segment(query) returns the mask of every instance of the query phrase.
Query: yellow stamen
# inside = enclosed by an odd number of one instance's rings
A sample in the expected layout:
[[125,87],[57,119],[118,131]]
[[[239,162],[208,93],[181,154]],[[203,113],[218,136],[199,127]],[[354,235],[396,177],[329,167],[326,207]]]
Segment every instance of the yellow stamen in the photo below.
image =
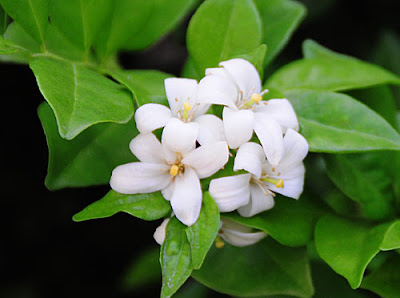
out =
[[174,177],[178,175],[179,171],[179,166],[175,164],[170,167],[170,172],[169,170],[170,175],[174,176]]
[[189,115],[189,112],[192,108],[189,102],[184,102],[183,105],[184,109],[184,113],[183,117],[185,120],[188,119]]
[[265,178],[260,179],[260,180],[270,183],[274,184],[277,188],[282,188],[284,187],[284,183],[283,179],[276,179],[267,177]]
[[250,100],[248,100],[245,104],[246,107],[250,107],[253,103],[257,103],[261,101],[263,100],[261,99],[263,99],[261,94],[257,93],[253,93],[250,98]]
[[217,236],[215,240],[215,242],[216,248],[220,249],[224,247],[225,243],[224,242],[221,238]]

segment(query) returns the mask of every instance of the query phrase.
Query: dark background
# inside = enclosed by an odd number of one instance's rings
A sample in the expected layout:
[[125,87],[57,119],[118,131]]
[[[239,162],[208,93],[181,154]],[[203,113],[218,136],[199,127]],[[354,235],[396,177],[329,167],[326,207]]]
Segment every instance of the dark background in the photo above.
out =
[[[160,222],[144,222],[125,214],[118,214],[110,218],[79,223],[72,222],[72,216],[108,192],[109,186],[80,189],[69,189],[53,192],[48,191],[44,186],[47,164],[47,144],[36,111],[43,98],[39,91],[34,76],[27,65],[0,64],[1,86],[1,155],[2,191],[0,226],[0,297],[142,297],[158,297],[160,289],[159,283],[135,292],[121,292],[120,280],[132,261],[145,250],[157,246],[151,235]],[[309,9],[309,14],[279,58],[280,63],[301,57],[301,42],[307,38],[311,38],[334,50],[368,60],[383,30],[390,29],[398,34],[400,28],[397,1],[362,1],[354,0],[332,1],[304,0]],[[179,75],[187,54],[184,39],[187,22],[146,52],[120,55],[121,63],[127,68],[153,68]]]

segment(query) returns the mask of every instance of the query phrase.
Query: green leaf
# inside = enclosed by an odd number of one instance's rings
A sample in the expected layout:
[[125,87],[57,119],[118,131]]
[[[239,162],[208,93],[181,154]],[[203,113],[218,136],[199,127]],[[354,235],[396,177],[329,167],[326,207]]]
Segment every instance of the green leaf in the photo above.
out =
[[163,104],[168,106],[168,102],[166,97],[164,85],[164,80],[173,76],[163,72],[155,70],[123,70],[110,73],[114,79],[121,83],[130,90],[133,94],[136,100],[136,104],[140,106],[147,103],[156,103]]
[[43,43],[47,25],[48,24],[48,20],[49,0],[0,0],[0,3],[6,12],[19,24],[23,27],[25,31],[31,35],[38,43]]
[[7,27],[8,23],[8,17],[3,8],[0,5],[0,35],[3,35]]
[[194,79],[199,80],[204,76],[198,72],[192,58],[189,56],[186,61],[183,67],[181,75],[182,77]]
[[49,150],[49,156],[48,173],[46,177],[45,184],[50,190],[54,190],[69,187],[80,187],[103,184],[107,184],[111,176],[111,172],[116,166],[135,160],[129,149],[129,141],[139,133],[132,121],[125,125],[113,124],[101,124],[95,125],[86,130],[76,138],[70,141],[61,138],[58,132],[56,120],[52,110],[47,103],[42,103],[39,107],[38,112],[46,137]]
[[22,50],[19,46],[12,42],[3,38],[4,37],[0,36],[0,55],[3,54],[10,54],[18,52]]
[[207,0],[199,7],[190,22],[187,34],[187,43],[189,54],[193,61],[199,74],[203,74],[206,68],[217,66],[219,62],[230,59],[236,56],[249,53],[261,44],[261,21],[257,9],[252,0]]
[[302,46],[302,50],[304,58],[309,59],[316,58],[338,59],[340,60],[349,59],[351,60],[356,58],[344,54],[338,53],[327,48],[321,45],[315,41],[310,39],[306,39],[303,43]]
[[163,198],[161,192],[127,195],[118,193],[111,189],[103,198],[93,203],[78,213],[73,216],[73,220],[77,222],[94,219],[109,217],[119,212],[124,212],[141,219],[150,221],[162,218],[168,215],[171,211],[170,203]]
[[398,124],[396,110],[396,105],[395,100],[389,87],[382,85],[384,86],[379,86],[365,89],[355,90],[349,92],[350,95],[364,103],[383,117],[393,128],[398,129]]
[[19,47],[19,50],[12,53],[0,55],[0,61],[28,64],[32,53],[36,53],[40,52],[40,44],[35,41],[18,23],[12,22],[7,28],[7,29],[3,36],[7,44],[13,43],[12,44]]
[[[148,0],[152,6],[146,17],[140,25],[130,31],[130,35],[122,47],[128,50],[139,50],[144,49],[152,45],[164,35],[169,32],[178,25],[178,24],[188,13],[194,6],[197,0]],[[143,2],[142,0],[137,2]]]
[[69,0],[67,1],[51,1],[50,10],[50,14],[51,22],[71,41],[87,54],[96,37],[104,23],[106,22],[112,8],[112,0]]
[[133,115],[134,110],[132,97],[124,88],[94,71],[80,64],[68,61],[37,56],[31,60],[30,66],[36,77],[40,91],[51,106],[56,116],[60,134],[63,138],[72,139],[87,128],[97,123],[106,122],[127,123]]
[[318,262],[313,262],[311,265],[311,269],[313,281],[315,288],[315,293],[314,298],[336,298],[340,297],[349,298],[354,298],[371,297],[371,296],[358,290],[352,290],[347,281],[341,276],[336,274],[330,267],[325,264]]
[[360,286],[365,269],[374,256],[381,250],[395,249],[400,248],[400,238],[396,235],[400,230],[400,220],[371,227],[368,223],[352,221],[337,217],[331,216],[327,216],[320,219],[317,224],[315,232],[315,242],[318,253],[323,260],[335,271],[346,278],[353,289],[357,288]]
[[313,234],[316,223],[321,216],[327,213],[327,210],[317,204],[305,196],[303,196],[298,200],[296,200],[277,195],[275,199],[275,205],[272,209],[248,218],[239,216],[236,212],[225,214],[224,215],[238,222],[250,227],[261,230],[265,232],[277,241],[283,245],[290,246],[303,246],[309,243],[313,236]]
[[295,61],[283,67],[273,74],[267,82],[267,86],[276,88],[282,91],[286,90],[301,89],[309,89],[331,91],[339,91],[364,88],[384,84],[400,84],[400,78],[386,70],[378,66],[347,56],[337,54],[317,46],[316,53],[311,54],[306,44],[306,52],[309,58]]
[[119,50],[122,49],[129,39],[134,38],[142,28],[143,24],[150,18],[152,10],[153,0],[145,1],[120,0],[116,1],[113,1],[113,9],[111,10],[107,21],[102,28],[97,44],[97,48],[98,52],[101,56],[106,58],[114,54]]
[[212,248],[209,253],[201,269],[192,272],[192,276],[198,281],[210,288],[223,293],[235,296],[258,296],[281,295],[289,295],[299,297],[310,297],[313,293],[313,289],[307,255],[304,248],[290,248],[279,244],[269,238],[267,238],[257,244],[246,247],[236,247],[226,244],[222,249]]
[[204,260],[218,233],[220,226],[220,216],[218,208],[215,202],[209,194],[208,192],[205,192],[203,196],[203,202],[200,215],[198,219],[195,224],[191,226],[186,229],[186,234],[191,247],[192,264],[194,269],[199,269],[201,266]]
[[237,58],[242,58],[248,61],[254,65],[259,73],[261,78],[263,77],[263,71],[264,73],[263,67],[265,56],[267,52],[267,47],[264,43],[248,54],[238,55]]
[[306,9],[304,5],[299,2],[283,0],[271,0],[267,1],[263,0],[256,0],[255,3],[258,9],[263,25],[263,41],[268,47],[268,52],[264,62],[264,66],[268,65],[284,47],[288,42],[295,30],[306,15]]
[[392,181],[391,176],[386,169],[392,162],[393,158],[390,152],[369,152],[371,153],[340,155],[325,155],[324,159],[326,166],[327,174],[337,187],[351,199],[359,203],[363,211],[369,218],[377,220],[384,219],[394,215],[394,201],[392,193]]
[[307,140],[310,147],[310,151],[317,152],[328,152],[332,153],[369,151],[374,150],[400,150],[400,135],[380,116],[363,104],[346,95],[342,94],[312,90],[293,90],[293,91],[284,92],[292,104],[297,114],[301,128],[301,132]]
[[394,255],[385,262],[385,263],[375,270],[372,273],[365,277],[361,285],[361,288],[370,290],[376,293],[381,297],[390,298],[396,298],[400,296],[400,259],[400,255]]
[[190,276],[193,269],[191,261],[191,248],[186,235],[185,230],[186,226],[181,223],[176,217],[172,217],[167,226],[165,241],[161,247],[161,253],[160,258],[162,273],[162,282],[161,297],[171,297],[184,283]]
[[153,284],[161,279],[161,273],[159,261],[159,256],[160,254],[158,246],[153,246],[148,248],[141,252],[137,258],[133,260],[132,264],[129,265],[128,268],[124,274],[121,282],[122,287],[125,291],[129,291],[139,289]]

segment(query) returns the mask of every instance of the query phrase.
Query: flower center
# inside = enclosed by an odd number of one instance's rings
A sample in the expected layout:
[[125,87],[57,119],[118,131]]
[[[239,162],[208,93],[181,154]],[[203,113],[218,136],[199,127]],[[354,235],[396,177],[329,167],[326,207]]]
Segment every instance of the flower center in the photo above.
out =
[[[191,122],[194,117],[194,114],[197,108],[197,107],[201,104],[197,103],[193,106],[191,105],[189,101],[185,101],[184,103],[183,101],[182,107],[177,113],[180,120],[181,120],[184,122]],[[178,100],[177,98],[176,101]]]
[[252,94],[249,99],[244,99],[243,96],[243,91],[240,90],[239,92],[240,98],[238,106],[239,109],[254,109],[254,106],[259,104],[262,103],[265,105],[268,103],[266,101],[262,101],[263,99],[263,95],[270,91],[267,89],[259,93],[252,93]]
[[184,166],[183,164],[179,162],[180,163],[176,163],[170,166],[170,168],[169,172],[171,176],[175,177],[179,174],[183,174],[184,172]]

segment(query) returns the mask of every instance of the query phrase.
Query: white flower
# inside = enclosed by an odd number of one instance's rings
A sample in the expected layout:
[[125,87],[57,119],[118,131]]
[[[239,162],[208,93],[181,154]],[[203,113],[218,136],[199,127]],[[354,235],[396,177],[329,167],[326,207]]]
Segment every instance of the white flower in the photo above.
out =
[[278,148],[283,146],[281,136],[289,128],[298,131],[298,123],[296,115],[290,103],[287,99],[273,99],[266,101],[262,101],[262,96],[266,91],[261,91],[261,81],[258,73],[255,67],[249,62],[243,59],[232,59],[219,63],[221,67],[206,69],[206,76],[200,81],[199,86],[198,97],[204,102],[221,105],[225,105],[223,112],[223,122],[226,139],[230,148],[236,149],[242,144],[250,140],[254,131],[262,144],[266,155],[269,161],[274,165],[278,164],[281,157],[278,153],[283,150],[274,151],[274,148]]
[[140,133],[149,133],[161,127],[168,126],[170,122],[178,120],[191,127],[195,133],[195,137],[201,145],[218,141],[225,141],[222,120],[214,115],[205,115],[211,104],[201,102],[197,96],[198,84],[196,80],[181,78],[167,78],[164,82],[166,94],[169,103],[170,109],[164,105],[151,103],[142,106],[138,108],[135,114],[136,125]]
[[[267,236],[266,232],[253,232],[252,228],[249,227],[236,222],[228,218],[221,217],[221,226],[219,231],[218,236],[227,242],[235,246],[243,247],[244,246],[248,246],[254,244]],[[217,247],[222,247],[221,243],[217,243]]]
[[153,237],[158,244],[161,245],[162,245],[165,239],[166,235],[166,231],[167,225],[170,219],[171,218],[166,218],[161,224],[161,225],[157,227],[153,235]]
[[[202,191],[199,179],[205,178],[212,175],[225,165],[229,157],[229,150],[225,141],[209,144],[195,148],[195,142],[190,138],[186,138],[184,134],[191,134],[192,130],[188,130],[176,138],[164,130],[162,137],[162,145],[153,134],[140,134],[131,141],[129,145],[131,152],[141,161],[126,164],[116,167],[113,171],[110,184],[115,191],[126,194],[149,193],[161,190],[164,198],[171,201],[172,208],[177,218],[183,223],[190,226],[197,220],[200,212],[202,200]],[[172,130],[176,125],[184,125],[176,119],[171,125]]]
[[242,169],[250,173],[214,179],[210,183],[209,192],[216,202],[220,212],[229,212],[237,209],[240,215],[247,217],[252,216],[266,210],[271,209],[274,205],[274,197],[276,192],[291,198],[298,199],[303,190],[305,169],[302,161],[308,153],[308,145],[303,136],[289,128],[286,133],[283,139],[283,154],[279,164],[273,167],[265,157],[262,147],[258,144],[250,142],[242,144],[239,149],[236,156],[234,166],[235,171]]

